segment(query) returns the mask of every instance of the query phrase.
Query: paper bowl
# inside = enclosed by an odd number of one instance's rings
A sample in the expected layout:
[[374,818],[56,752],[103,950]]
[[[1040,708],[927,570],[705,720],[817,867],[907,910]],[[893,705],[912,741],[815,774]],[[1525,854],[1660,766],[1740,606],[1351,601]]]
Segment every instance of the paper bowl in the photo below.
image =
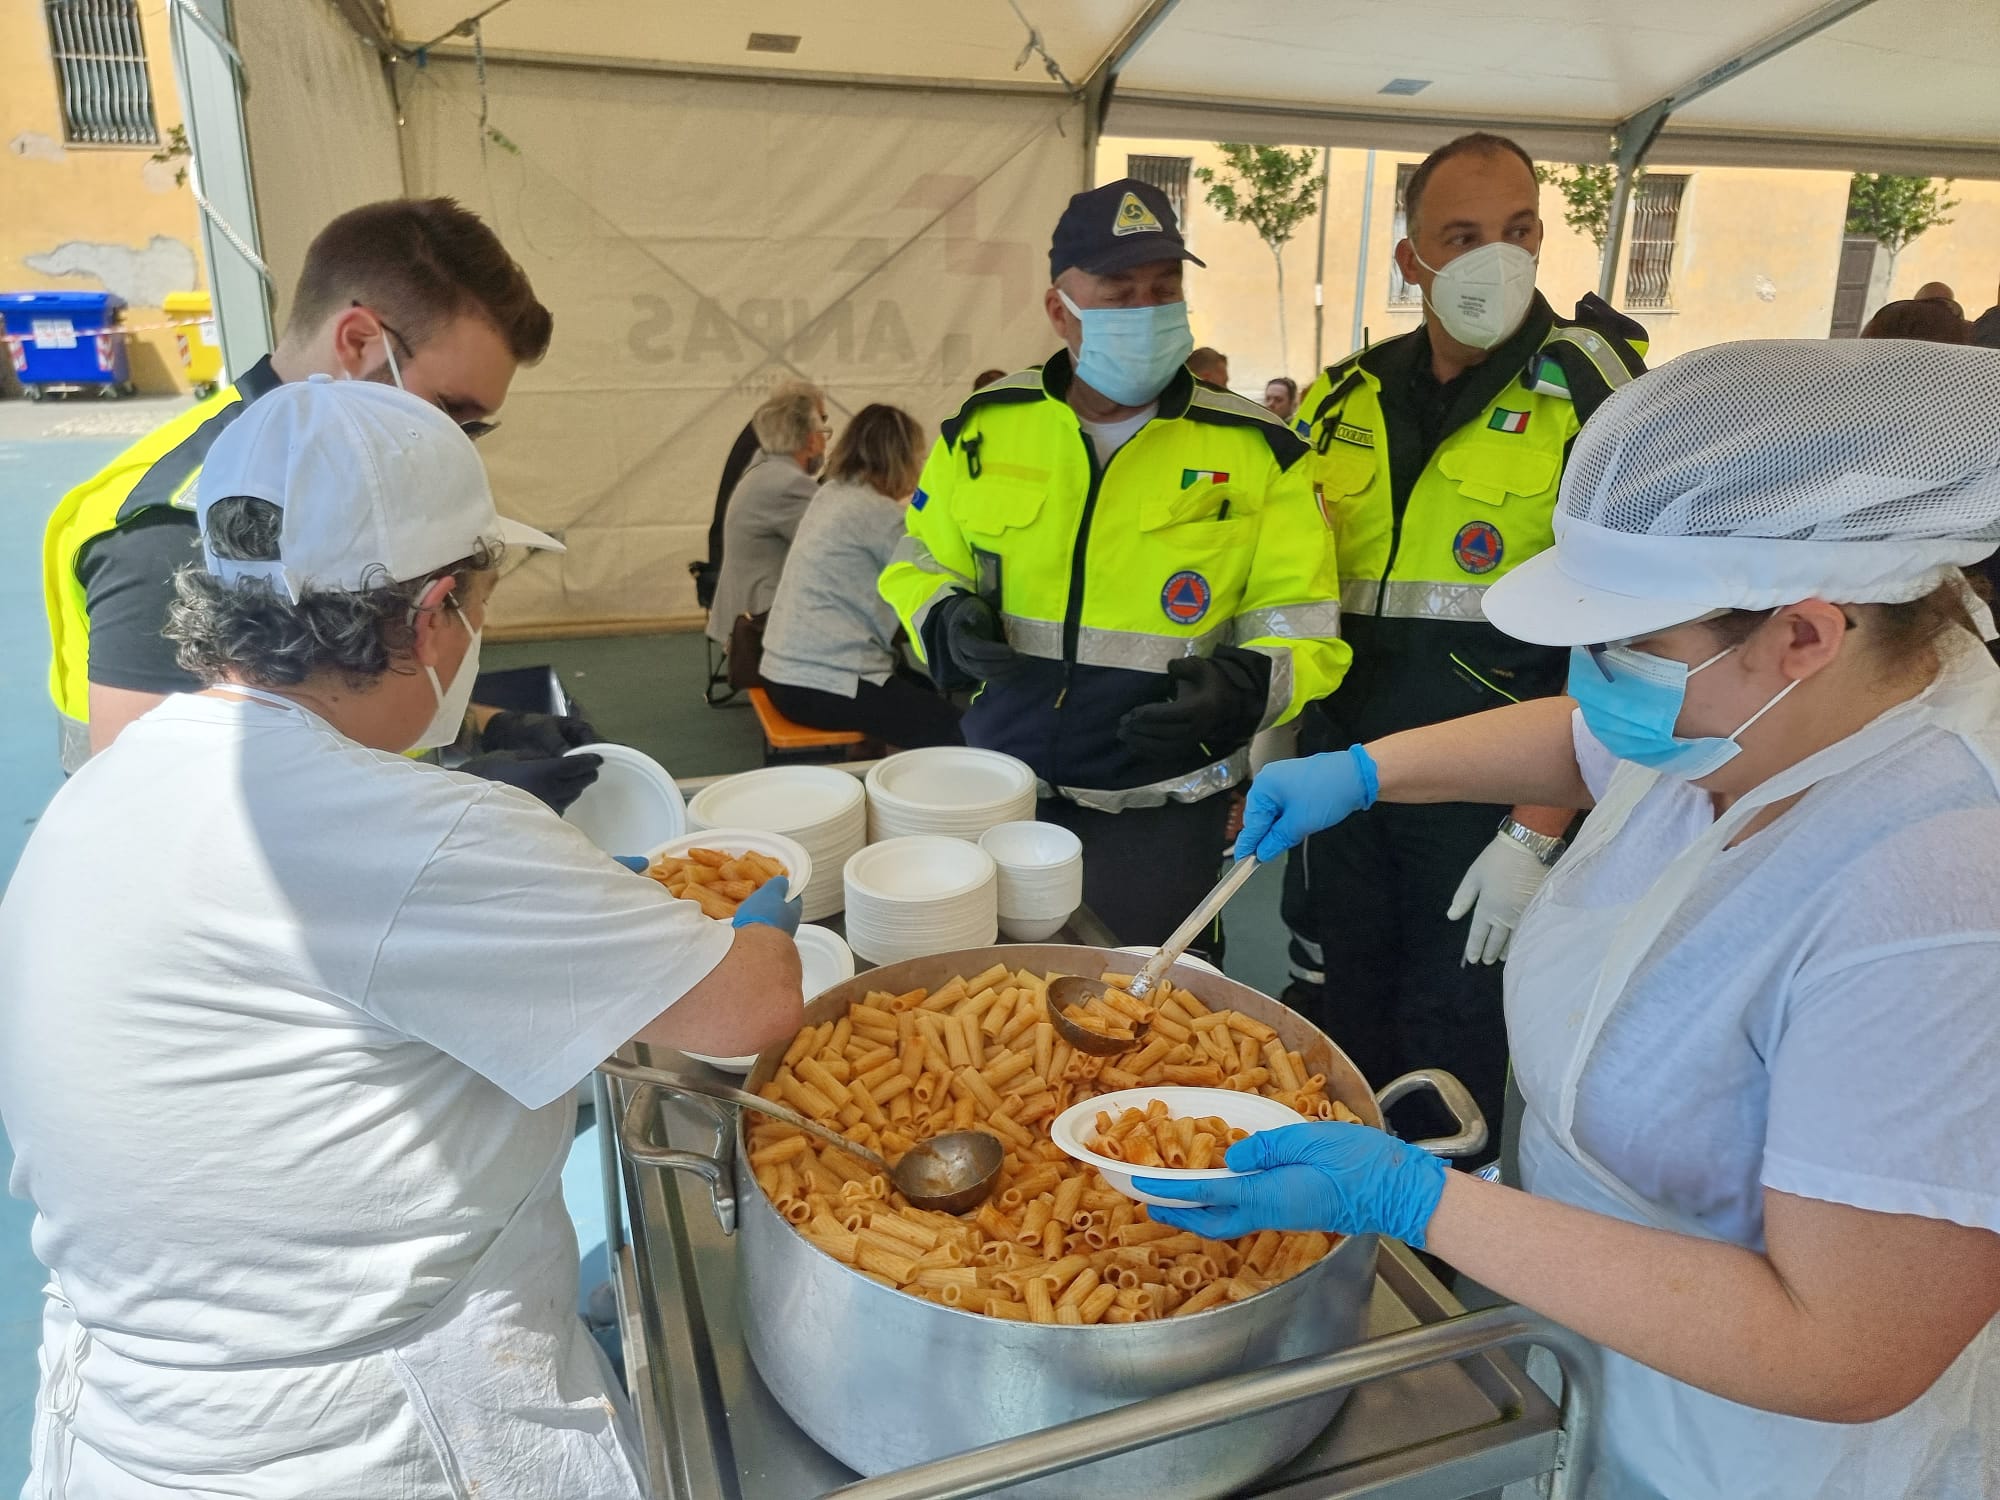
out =
[[596,743],[568,751],[572,755],[592,754],[603,758],[596,780],[576,798],[562,816],[608,855],[630,855],[681,835],[688,826],[685,805],[672,776],[653,759],[630,747],[613,743]]
[[1053,918],[1038,918],[1010,916],[1003,912],[998,917],[997,925],[1000,933],[1018,942],[1038,942],[1051,938],[1065,926],[1074,910]]
[[[853,977],[856,971],[853,953],[839,936],[827,928],[806,924],[799,928],[795,938],[802,961],[802,987],[805,1000],[809,1003],[824,991]],[[741,1075],[749,1073],[756,1063],[760,1054],[737,1057],[715,1057],[691,1052],[684,1055],[723,1071]]]
[[1189,1200],[1150,1195],[1133,1187],[1133,1175],[1169,1180],[1205,1180],[1243,1175],[1224,1168],[1197,1169],[1139,1168],[1098,1155],[1083,1144],[1094,1133],[1096,1114],[1104,1111],[1115,1118],[1126,1109],[1144,1109],[1157,1099],[1165,1103],[1172,1117],[1219,1117],[1231,1126],[1255,1133],[1309,1122],[1290,1107],[1260,1095],[1216,1088],[1160,1086],[1124,1090],[1081,1101],[1056,1117],[1049,1130],[1054,1143],[1070,1157],[1097,1169],[1109,1186],[1129,1198],[1150,1205],[1173,1208],[1202,1206]]
[[736,855],[753,852],[770,857],[785,867],[788,879],[787,896],[799,897],[812,877],[812,858],[801,845],[783,835],[758,830],[717,828],[677,837],[644,852],[649,862],[667,856],[682,856],[694,848],[714,849]]

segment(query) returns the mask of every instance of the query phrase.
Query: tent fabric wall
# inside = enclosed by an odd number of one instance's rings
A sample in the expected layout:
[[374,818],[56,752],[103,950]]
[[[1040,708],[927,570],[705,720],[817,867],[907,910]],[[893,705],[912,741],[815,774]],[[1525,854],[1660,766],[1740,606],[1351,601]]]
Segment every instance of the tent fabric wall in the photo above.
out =
[[287,5],[251,4],[234,6],[236,39],[251,86],[243,102],[263,255],[272,272],[277,327],[281,329],[308,243],[321,227],[341,212],[361,204],[402,195],[404,188],[395,105],[387,72],[375,47],[360,37],[326,0],[296,0]]
[[551,355],[517,377],[498,432],[481,445],[502,508],[562,536],[570,551],[519,560],[496,602],[495,621],[509,631],[685,622],[696,611],[685,563],[702,555],[720,464],[752,408],[779,379],[802,375],[826,387],[835,424],[871,400],[901,404],[931,428],[954,409],[981,367],[1026,365],[1053,343],[1041,309],[1049,229],[1083,174],[1083,117],[1069,101],[963,91],[892,90],[492,63],[483,102],[474,66],[438,58],[399,69],[407,191],[451,194],[488,217],[556,316]]

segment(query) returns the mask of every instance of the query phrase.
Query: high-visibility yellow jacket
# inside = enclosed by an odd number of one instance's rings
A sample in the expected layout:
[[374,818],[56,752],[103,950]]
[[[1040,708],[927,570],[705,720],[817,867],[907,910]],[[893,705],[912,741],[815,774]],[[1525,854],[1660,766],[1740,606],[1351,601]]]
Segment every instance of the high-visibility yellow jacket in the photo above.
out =
[[1480,604],[1487,586],[1552,543],[1552,514],[1567,453],[1584,419],[1604,398],[1643,371],[1644,330],[1590,297],[1577,311],[1590,322],[1560,319],[1539,295],[1523,328],[1465,376],[1443,418],[1444,434],[1427,455],[1412,394],[1414,365],[1431,357],[1424,328],[1362,350],[1324,371],[1302,398],[1295,420],[1313,448],[1313,478],[1335,527],[1344,635],[1355,649],[1355,666],[1327,706],[1341,730],[1359,740],[1561,690],[1567,655],[1507,638],[1486,622]]
[[1168,663],[1230,645],[1262,653],[1272,660],[1264,724],[1280,723],[1337,685],[1351,655],[1341,640],[1332,536],[1311,492],[1305,443],[1256,403],[1198,385],[1183,369],[1161,396],[1158,412],[1103,465],[1065,397],[1073,369],[1067,352],[976,392],[944,427],[908,512],[908,534],[879,584],[923,653],[939,650],[923,628],[934,604],[955,591],[978,591],[999,609],[1010,645],[1029,660],[1019,672],[987,685],[964,720],[968,741],[1027,760],[1044,783],[1084,805],[1111,809],[1199,799],[1240,782],[1246,769],[1242,746],[1175,764],[1142,761],[1117,740],[1117,724],[1132,707],[1169,697]]
[[184,513],[193,533],[196,478],[217,436],[253,401],[281,383],[265,358],[250,369],[239,380],[151,431],[62,497],[46,523],[43,554],[43,580],[52,651],[48,687],[59,717],[63,768],[73,770],[88,758],[88,681],[90,625],[86,594],[76,570],[80,554],[89,542],[160,507]]

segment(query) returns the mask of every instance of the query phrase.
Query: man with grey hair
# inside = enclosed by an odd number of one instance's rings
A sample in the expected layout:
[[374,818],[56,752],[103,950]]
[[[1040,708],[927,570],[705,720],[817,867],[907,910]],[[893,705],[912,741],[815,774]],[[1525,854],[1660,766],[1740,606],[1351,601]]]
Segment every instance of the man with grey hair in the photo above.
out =
[[498,516],[472,444],[444,411],[391,386],[316,377],[261,395],[213,443],[198,485],[203,567],[182,570],[167,631],[200,691],[167,696],[66,785],[43,816],[0,906],[0,1105],[49,1279],[30,1493],[111,1496],[565,1496],[641,1500],[646,1488],[611,1370],[577,1317],[577,1245],[560,1193],[580,1080],[633,1040],[721,1055],[751,1053],[793,1033],[802,1015],[796,903],[772,880],[723,924],[617,864],[523,791],[412,761],[400,753],[458,733],[503,548],[560,544]]
[[724,520],[721,570],[707,625],[708,638],[726,648],[736,621],[744,615],[759,616],[769,611],[793,537],[818,487],[815,477],[831,438],[824,393],[807,382],[781,384],[758,408],[751,420],[760,451],[730,495]]

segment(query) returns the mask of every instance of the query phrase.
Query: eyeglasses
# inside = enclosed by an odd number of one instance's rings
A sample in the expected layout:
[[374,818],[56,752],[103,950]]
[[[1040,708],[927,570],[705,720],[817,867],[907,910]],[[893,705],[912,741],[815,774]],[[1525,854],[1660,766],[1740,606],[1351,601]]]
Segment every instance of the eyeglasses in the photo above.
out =
[[[386,336],[402,346],[404,359],[414,359],[415,353],[410,341],[376,312],[358,300],[352,300],[351,306],[368,311],[373,315]],[[497,420],[479,419],[455,420],[463,433],[475,444],[501,426]],[[399,388],[404,388],[399,371],[395,369],[394,348],[390,352],[392,370]],[[448,416],[452,416],[450,410],[441,402],[432,401]]]

